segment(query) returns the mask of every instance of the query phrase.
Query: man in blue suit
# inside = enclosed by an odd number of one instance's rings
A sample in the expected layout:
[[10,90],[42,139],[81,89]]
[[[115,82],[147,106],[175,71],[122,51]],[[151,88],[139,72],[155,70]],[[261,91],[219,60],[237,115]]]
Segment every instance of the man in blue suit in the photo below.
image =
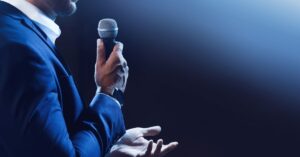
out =
[[155,136],[161,131],[160,127],[142,128],[135,128],[126,131],[119,101],[113,97],[116,88],[124,92],[128,76],[128,66],[122,54],[123,44],[118,42],[109,58],[105,58],[105,48],[102,41],[98,38],[97,45],[97,59],[95,67],[95,80],[97,87],[96,95],[87,108],[83,105],[71,74],[63,59],[55,46],[55,40],[60,36],[60,30],[54,21],[57,16],[70,15],[76,11],[76,2],[69,0],[2,0],[0,4],[0,157],[16,157],[20,156],[29,157],[100,157],[107,155],[114,157],[121,156],[163,156],[176,147],[177,142],[164,145],[162,139],[156,143],[146,140],[143,136]]

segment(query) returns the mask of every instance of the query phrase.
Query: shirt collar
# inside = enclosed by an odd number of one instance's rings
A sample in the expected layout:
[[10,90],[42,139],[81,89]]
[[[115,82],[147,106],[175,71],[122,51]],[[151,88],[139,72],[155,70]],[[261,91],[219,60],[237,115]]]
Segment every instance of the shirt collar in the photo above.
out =
[[61,32],[61,31],[58,25],[52,20],[48,17],[38,8],[32,4],[25,0],[1,0],[3,1],[10,4],[18,9],[22,12],[32,20],[40,24],[41,29],[45,32],[50,40],[54,43],[55,43],[56,39],[60,36]]

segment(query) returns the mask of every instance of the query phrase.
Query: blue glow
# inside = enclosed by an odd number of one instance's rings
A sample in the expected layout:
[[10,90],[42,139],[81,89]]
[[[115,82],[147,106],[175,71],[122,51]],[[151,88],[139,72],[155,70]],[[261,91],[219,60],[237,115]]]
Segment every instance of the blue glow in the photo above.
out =
[[[130,36],[131,41],[127,40],[131,46],[133,55],[139,57],[140,62],[149,63],[153,61],[148,58],[154,58],[158,61],[163,61],[167,65],[180,66],[180,64],[190,64],[185,67],[195,67],[192,69],[186,69],[199,76],[202,76],[204,67],[217,79],[227,78],[240,81],[270,93],[276,93],[276,95],[290,97],[300,102],[298,95],[300,88],[300,2],[295,0],[253,0],[249,1],[235,0],[162,0],[148,0],[144,1],[136,0],[132,0],[121,3],[118,1],[112,1],[103,8],[113,8],[118,12],[108,10],[110,16],[117,17],[120,24],[121,32],[127,32],[122,36]],[[95,6],[89,10],[97,10],[97,4]],[[104,5],[100,0],[98,5]],[[152,50],[147,53],[147,49]],[[168,58],[172,55],[172,59]]]

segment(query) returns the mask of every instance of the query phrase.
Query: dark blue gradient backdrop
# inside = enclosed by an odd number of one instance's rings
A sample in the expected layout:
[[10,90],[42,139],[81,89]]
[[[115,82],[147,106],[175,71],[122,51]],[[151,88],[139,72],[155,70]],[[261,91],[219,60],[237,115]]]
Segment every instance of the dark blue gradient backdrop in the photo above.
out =
[[126,1],[108,0],[81,0],[78,4],[78,12],[73,16],[65,18],[59,18],[58,22],[61,26],[63,33],[57,44],[69,63],[82,96],[87,104],[95,92],[93,74],[96,51],[97,25],[99,20],[106,17],[114,18],[119,22],[120,32],[118,39],[125,44],[125,56],[129,62],[130,74],[126,96],[126,102],[124,112],[128,128],[139,126],[145,127],[153,125],[162,125],[163,129],[161,136],[167,142],[178,140],[180,144],[179,148],[168,156],[177,157],[267,157],[271,156],[296,157],[300,156],[300,2],[295,0],[253,0],[249,1],[237,0],[130,0]]

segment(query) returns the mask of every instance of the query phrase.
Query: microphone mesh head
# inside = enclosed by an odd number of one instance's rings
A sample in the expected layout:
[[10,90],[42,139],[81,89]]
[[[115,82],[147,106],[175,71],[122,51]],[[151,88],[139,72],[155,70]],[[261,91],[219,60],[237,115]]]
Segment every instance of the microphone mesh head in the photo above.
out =
[[116,38],[118,33],[118,27],[117,22],[113,19],[108,18],[100,20],[98,27],[98,31],[100,38],[104,39],[107,38]]

